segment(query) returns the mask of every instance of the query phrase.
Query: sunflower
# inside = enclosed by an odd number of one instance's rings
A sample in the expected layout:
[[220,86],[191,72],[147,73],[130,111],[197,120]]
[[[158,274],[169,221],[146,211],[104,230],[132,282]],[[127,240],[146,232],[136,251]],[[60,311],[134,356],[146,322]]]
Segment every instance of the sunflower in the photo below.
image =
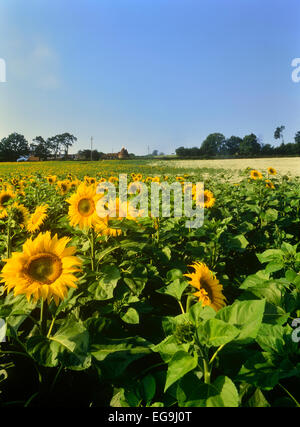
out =
[[44,222],[47,217],[47,213],[46,213],[49,207],[47,204],[46,205],[42,205],[37,207],[34,212],[29,219],[27,223],[26,228],[28,232],[33,233],[40,229],[40,228]]
[[70,182],[67,180],[62,180],[64,181],[59,181],[58,180],[57,185],[60,191],[60,194],[63,195],[67,194],[68,190],[69,192],[70,186]]
[[7,217],[7,210],[6,210],[8,202],[17,196],[10,190],[8,189],[4,190],[2,190],[0,194],[0,219]]
[[45,233],[40,233],[34,240],[28,239],[23,246],[23,252],[14,252],[10,259],[5,260],[5,264],[0,275],[1,282],[5,283],[4,288],[9,293],[13,288],[15,296],[22,294],[26,295],[28,302],[32,296],[35,302],[40,298],[47,300],[49,304],[53,297],[57,306],[60,300],[66,299],[68,287],[77,288],[75,284],[77,280],[73,273],[80,271],[81,260],[73,255],[76,251],[75,247],[66,247],[70,240],[66,237],[59,239],[56,234],[52,239],[49,231]]
[[108,180],[109,183],[118,183],[119,180],[118,177],[114,176],[111,176]]
[[112,228],[110,226],[110,220],[116,220],[121,221],[125,218],[129,220],[136,220],[137,214],[134,209],[129,202],[120,203],[119,197],[114,200],[109,200],[105,207],[105,211],[100,205],[98,208],[99,217],[103,220],[99,222],[96,227],[96,230],[99,234],[104,235],[119,236],[122,232],[120,229]]
[[250,177],[251,175],[251,179],[257,180],[258,179],[262,179],[262,175],[259,171],[255,170],[251,170]]
[[46,178],[49,184],[52,184],[56,182],[57,178],[57,176],[55,175],[51,175],[47,177]]
[[269,180],[265,180],[266,186],[266,187],[271,189],[275,189],[275,187],[273,183]]
[[96,232],[100,235],[105,236],[111,236],[115,237],[120,235],[122,234],[122,230],[121,229],[113,228],[110,226],[109,225],[109,219],[107,216],[106,218],[102,218],[102,220],[98,222],[95,228]]
[[70,188],[71,190],[75,190],[78,186],[79,184],[80,186],[80,181],[77,179],[73,179],[75,180],[70,181]]
[[76,193],[73,194],[67,201],[69,204],[69,219],[72,226],[78,226],[82,229],[92,227],[97,225],[101,220],[98,215],[96,210],[96,206],[98,201],[102,196],[101,194],[97,194],[95,186],[88,186],[84,183],[81,183],[78,188]]
[[223,287],[214,275],[204,263],[195,262],[191,267],[196,271],[190,274],[184,274],[192,280],[188,283],[192,286],[199,290],[193,294],[198,298],[199,302],[202,302],[202,306],[208,306],[212,307],[216,312],[226,305],[226,299],[222,292],[223,291]]
[[96,178],[92,177],[90,177],[88,181],[89,184],[91,185],[95,185],[97,182]]
[[276,169],[275,169],[271,167],[269,167],[268,170],[268,174],[271,175],[276,175],[277,173]]
[[26,226],[29,220],[30,214],[27,208],[23,205],[16,202],[12,205],[11,210],[12,217],[22,229]]
[[197,205],[201,206],[203,202],[202,201],[202,197],[203,199],[205,208],[210,208],[214,205],[216,200],[213,193],[211,191],[207,190],[206,190],[203,192],[205,193],[201,192],[197,195],[195,191],[196,191],[196,187],[193,187],[194,194],[193,196],[195,201]]

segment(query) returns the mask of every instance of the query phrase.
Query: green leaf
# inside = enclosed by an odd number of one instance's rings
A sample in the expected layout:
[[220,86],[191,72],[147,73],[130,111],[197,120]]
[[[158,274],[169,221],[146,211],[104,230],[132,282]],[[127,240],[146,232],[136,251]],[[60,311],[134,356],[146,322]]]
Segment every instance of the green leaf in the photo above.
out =
[[248,241],[242,233],[241,235],[235,236],[233,237],[229,235],[228,237],[227,246],[229,248],[238,251],[240,251],[245,250],[249,243]]
[[166,382],[164,392],[173,384],[181,378],[186,374],[197,367],[198,359],[197,355],[192,356],[188,353],[183,351],[177,351],[174,355],[169,363],[168,368]]
[[271,273],[274,272],[279,271],[284,268],[284,262],[282,261],[271,261],[266,267],[266,271],[267,273]]
[[30,314],[35,307],[36,307],[36,303],[29,303],[24,295],[19,295],[15,297],[13,293],[9,293],[6,297],[0,300],[0,317],[5,318],[12,316],[26,315]]
[[171,335],[167,337],[161,342],[151,349],[155,352],[159,352],[161,357],[162,358],[164,362],[169,363],[176,352],[181,351],[188,352],[188,350],[190,345],[188,343],[184,344],[178,344],[174,336],[175,335]]
[[264,219],[267,223],[276,221],[278,218],[278,211],[270,208],[266,210],[265,214]]
[[238,336],[240,331],[234,326],[221,320],[214,318],[212,318],[200,324],[197,330],[197,334],[199,341],[209,347],[213,346],[218,347],[227,343],[231,341]]
[[103,336],[98,336],[98,342],[91,345],[91,353],[93,357],[99,365],[101,371],[103,371],[104,375],[109,378],[115,378],[121,375],[132,362],[149,354],[152,352],[151,348],[153,345],[148,341],[140,337],[133,337],[114,339],[107,338]]
[[173,296],[176,300],[180,301],[183,293],[187,286],[188,286],[188,282],[185,280],[179,279],[177,279],[174,281],[169,285],[158,290],[157,291],[157,292],[168,295]]
[[122,316],[121,314],[121,318],[125,323],[132,324],[138,324],[139,322],[139,315],[137,311],[134,308],[130,307]]
[[120,273],[119,269],[115,266],[103,266],[101,270],[101,276],[98,287],[96,289],[95,295],[95,299],[100,300],[107,300],[113,298],[113,293],[116,286],[121,276]]
[[91,358],[89,352],[89,334],[81,321],[79,321],[73,317],[70,317],[66,323],[50,338],[50,340],[60,345],[59,350],[59,359],[64,366],[76,370],[85,369],[91,365]]
[[268,360],[262,353],[258,352],[255,355],[250,357],[244,364],[241,368],[235,379],[239,382],[244,382],[248,383],[265,390],[271,390],[278,384],[279,380],[279,371],[270,360]]
[[248,289],[250,288],[259,286],[269,280],[269,273],[266,273],[265,270],[260,270],[262,271],[258,271],[256,274],[250,275],[247,277],[240,287],[240,289]]
[[140,393],[143,399],[146,403],[150,403],[154,396],[155,396],[156,390],[156,382],[154,377],[150,374],[149,374],[143,378],[139,387]]
[[283,256],[283,254],[282,250],[278,249],[269,249],[260,254],[256,254],[257,258],[259,259],[260,263],[267,263],[269,262],[282,260]]
[[197,328],[202,321],[203,320],[207,320],[215,317],[216,313],[216,312],[212,307],[208,306],[203,307],[202,304],[197,302],[191,306],[189,310],[188,315],[189,318]]
[[237,301],[230,306],[225,307],[218,311],[215,318],[222,320],[227,323],[229,323],[239,329],[240,331],[239,335],[234,339],[240,341],[247,339],[252,339],[256,338],[257,334],[262,322],[265,306],[265,300],[254,300],[252,301]]
[[47,367],[57,367],[58,363],[59,344],[55,342],[51,342],[50,340],[43,336],[36,336],[29,338],[26,344],[27,351],[29,355],[33,357],[33,358],[39,365]]
[[289,327],[283,327],[279,325],[262,324],[259,330],[258,335],[256,338],[256,342],[260,345],[262,349],[268,352],[284,353],[285,342],[284,337],[288,333],[290,335],[292,332]]
[[253,394],[249,399],[247,402],[247,407],[269,407],[271,406],[268,402],[263,394],[259,388],[257,388]]
[[148,279],[148,275],[146,267],[140,264],[139,264],[133,268],[132,272],[126,274],[124,278],[124,281],[126,284],[135,295],[140,295],[144,288],[146,284]]
[[177,279],[182,278],[183,274],[181,270],[177,269],[172,269],[167,272],[166,277],[168,282],[172,282],[176,280]]
[[179,407],[239,407],[239,398],[237,389],[231,379],[225,376],[220,376],[211,384],[206,384],[201,381],[193,374],[189,374],[180,381],[177,390],[177,396]]

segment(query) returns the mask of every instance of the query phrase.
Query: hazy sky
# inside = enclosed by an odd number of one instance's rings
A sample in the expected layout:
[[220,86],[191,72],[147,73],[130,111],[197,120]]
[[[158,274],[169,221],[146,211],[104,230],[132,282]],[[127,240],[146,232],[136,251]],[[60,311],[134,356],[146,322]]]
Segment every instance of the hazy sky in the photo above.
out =
[[70,152],[89,147],[90,135],[94,136],[95,148],[105,152],[118,151],[124,144],[130,153],[147,154],[148,147],[171,154],[179,146],[199,146],[208,133],[221,132],[226,136],[256,133],[266,143],[272,143],[275,126],[286,125],[285,142],[293,141],[294,134],[300,129],[300,83],[294,83],[291,78],[293,58],[300,57],[300,0],[0,0],[0,58],[5,59],[7,66],[7,83],[0,83],[0,139],[15,131],[22,133],[29,141],[38,134],[46,137],[65,132],[73,133],[79,140]]

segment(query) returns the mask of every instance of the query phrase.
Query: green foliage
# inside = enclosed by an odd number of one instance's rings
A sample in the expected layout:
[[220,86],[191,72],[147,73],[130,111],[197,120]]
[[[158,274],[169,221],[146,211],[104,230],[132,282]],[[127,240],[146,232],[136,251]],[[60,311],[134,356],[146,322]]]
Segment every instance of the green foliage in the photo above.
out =
[[[293,321],[300,317],[300,254],[299,250],[300,212],[299,179],[289,180],[277,176],[272,179],[275,189],[266,188],[264,180],[250,180],[248,170],[241,174],[239,185],[233,186],[229,174],[221,180],[212,175],[205,184],[217,200],[214,206],[206,210],[204,225],[198,229],[185,228],[185,218],[162,218],[156,222],[151,218],[113,223],[113,227],[123,230],[119,236],[97,236],[92,242],[87,231],[71,228],[67,219],[68,206],[65,199],[39,175],[34,185],[28,184],[24,203],[29,209],[43,202],[52,206],[42,231],[49,229],[60,237],[69,235],[82,261],[83,271],[78,277],[78,289],[70,289],[65,299],[58,306],[53,302],[45,307],[41,317],[41,302],[28,302],[25,296],[8,294],[1,287],[0,316],[7,322],[7,341],[0,344],[0,405],[16,405],[14,391],[22,383],[19,405],[42,405],[63,396],[71,403],[75,395],[79,395],[83,406],[142,407],[252,407],[297,406],[299,401],[300,351],[299,343],[292,341]],[[216,312],[212,307],[203,305],[194,294],[198,289],[192,287],[186,275],[194,261],[205,263],[223,287],[222,291],[226,298],[226,306]],[[27,238],[26,233],[15,222],[12,240],[12,251],[20,251]],[[0,250],[3,267],[7,248],[6,222],[4,218],[1,222]],[[168,173],[170,182],[175,181],[175,174],[159,168],[157,174]],[[202,171],[198,171],[190,180],[197,182],[203,178]],[[91,251],[94,247],[94,269],[91,268]],[[143,170],[150,174],[153,170],[145,164]],[[28,401],[36,393],[35,399]]]

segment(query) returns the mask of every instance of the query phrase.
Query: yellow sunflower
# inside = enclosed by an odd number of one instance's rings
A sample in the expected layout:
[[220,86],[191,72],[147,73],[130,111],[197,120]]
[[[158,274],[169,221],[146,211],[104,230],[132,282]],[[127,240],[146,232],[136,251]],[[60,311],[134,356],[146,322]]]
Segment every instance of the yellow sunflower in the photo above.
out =
[[37,207],[34,212],[30,217],[27,223],[26,228],[28,232],[33,233],[40,229],[40,228],[44,222],[47,217],[47,213],[46,213],[49,207],[47,204],[46,205],[42,205]]
[[71,190],[75,190],[78,186],[79,184],[80,186],[80,181],[77,179],[72,179],[74,180],[70,181],[70,188]]
[[222,292],[223,291],[223,287],[214,275],[204,263],[195,262],[191,267],[196,271],[190,274],[184,274],[192,280],[188,283],[192,286],[199,290],[193,294],[197,297],[199,302],[202,302],[202,306],[208,306],[212,307],[216,312],[226,305],[226,299]]
[[52,239],[49,231],[45,233],[40,233],[34,240],[28,239],[23,246],[23,252],[14,252],[10,259],[5,260],[5,264],[0,275],[1,282],[5,283],[4,288],[9,293],[13,288],[15,296],[22,294],[26,295],[28,302],[33,296],[34,302],[41,298],[49,303],[53,298],[57,306],[60,301],[66,298],[69,287],[78,288],[75,284],[77,280],[73,273],[80,271],[81,261],[74,254],[77,248],[73,247],[66,247],[70,240],[66,237],[59,239],[56,234]]
[[269,180],[265,180],[266,186],[266,187],[271,189],[275,189],[275,187],[273,183]]
[[114,176],[111,176],[108,180],[109,183],[118,183],[119,180],[118,177]]
[[68,180],[64,180],[62,181],[58,181],[57,184],[58,189],[59,188],[61,196],[62,195],[66,195],[70,188],[70,182]]
[[259,171],[255,170],[251,170],[250,177],[251,175],[251,179],[257,180],[258,179],[262,179],[262,175]]
[[26,226],[29,220],[30,216],[30,214],[27,208],[23,205],[16,202],[12,205],[11,210],[12,217],[22,229]]
[[46,178],[49,184],[52,184],[56,182],[57,178],[57,176],[55,175],[51,175],[47,177]]
[[211,191],[207,190],[204,191],[204,194],[200,192],[197,198],[197,194],[195,192],[195,188],[197,187],[193,187],[194,193],[193,197],[197,205],[202,205],[202,197],[203,199],[205,208],[210,208],[214,205],[216,200],[213,193]]
[[268,174],[271,175],[276,175],[277,173],[276,169],[275,169],[271,167],[269,167],[268,170]]
[[95,186],[88,186],[84,183],[81,183],[77,190],[67,201],[69,204],[69,219],[72,226],[78,226],[82,229],[96,226],[101,220],[98,215],[96,210],[96,206],[98,201],[102,196],[102,194],[97,194]]
[[120,203],[119,197],[115,199],[115,204],[113,200],[109,201],[106,205],[105,210],[99,208],[99,213],[101,220],[97,225],[96,230],[99,234],[104,235],[118,236],[122,233],[121,229],[112,228],[110,225],[111,220],[116,220],[121,221],[125,218],[129,220],[136,220],[136,213],[133,207],[127,202]]
[[4,190],[2,190],[0,194],[0,219],[7,217],[7,211],[6,209],[9,201],[10,201],[17,196],[10,190],[8,189]]

